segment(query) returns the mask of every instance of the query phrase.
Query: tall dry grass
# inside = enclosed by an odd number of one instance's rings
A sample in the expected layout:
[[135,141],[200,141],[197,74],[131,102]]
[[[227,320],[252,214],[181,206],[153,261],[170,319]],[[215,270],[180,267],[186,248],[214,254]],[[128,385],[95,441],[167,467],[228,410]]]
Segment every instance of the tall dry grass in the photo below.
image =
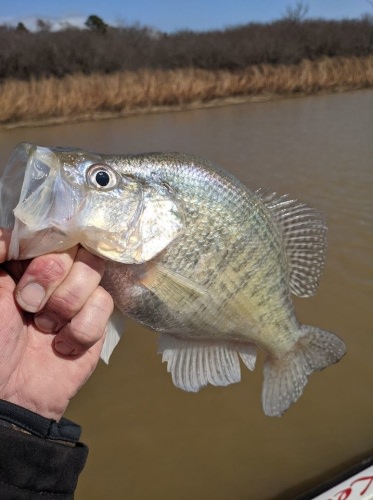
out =
[[373,87],[373,56],[366,57],[326,58],[315,61],[304,60],[298,65],[264,65],[251,66],[242,71],[230,72],[225,70],[217,71],[209,71],[197,69],[155,70],[143,70],[105,75],[100,74],[86,75],[79,74],[67,76],[61,79],[53,78],[29,81],[5,80],[0,87],[0,122],[7,123],[62,120],[126,114],[166,107],[182,107],[193,104],[202,104],[234,97],[289,95],[298,93],[307,94],[323,91],[333,91]]

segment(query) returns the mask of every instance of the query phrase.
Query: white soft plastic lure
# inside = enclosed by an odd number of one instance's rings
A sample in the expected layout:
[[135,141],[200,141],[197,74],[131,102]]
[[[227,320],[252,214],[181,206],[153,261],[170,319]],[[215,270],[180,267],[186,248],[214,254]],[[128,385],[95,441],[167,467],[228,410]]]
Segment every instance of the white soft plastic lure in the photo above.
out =
[[[290,293],[306,298],[315,294],[324,262],[327,227],[315,210],[287,197],[251,191],[228,173],[206,161],[190,155],[157,153],[119,156],[94,154],[71,148],[48,148],[22,143],[15,150],[4,172],[0,186],[1,226],[12,229],[10,258],[25,259],[49,252],[63,250],[79,243],[90,251],[107,259],[106,269],[102,284],[111,294],[119,311],[160,332],[160,351],[176,386],[187,391],[197,391],[208,383],[222,386],[240,381],[240,358],[250,370],[254,370],[257,346],[266,353],[262,399],[264,412],[271,416],[281,415],[302,393],[310,374],[338,361],[345,353],[344,343],[334,334],[297,322]],[[108,360],[121,334],[121,316],[117,311],[112,320],[102,354],[103,359]]]

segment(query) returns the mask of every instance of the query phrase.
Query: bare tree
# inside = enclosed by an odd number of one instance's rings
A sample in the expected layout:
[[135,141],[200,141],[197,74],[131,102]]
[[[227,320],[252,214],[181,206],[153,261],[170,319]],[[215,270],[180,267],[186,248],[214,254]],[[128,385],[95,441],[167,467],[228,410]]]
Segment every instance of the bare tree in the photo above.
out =
[[285,17],[290,20],[300,22],[304,20],[307,15],[309,10],[309,6],[301,1],[299,1],[294,5],[296,6],[287,6],[286,9],[286,13]]
[[41,19],[37,19],[36,24],[38,31],[49,32],[51,29],[52,25],[50,21]]

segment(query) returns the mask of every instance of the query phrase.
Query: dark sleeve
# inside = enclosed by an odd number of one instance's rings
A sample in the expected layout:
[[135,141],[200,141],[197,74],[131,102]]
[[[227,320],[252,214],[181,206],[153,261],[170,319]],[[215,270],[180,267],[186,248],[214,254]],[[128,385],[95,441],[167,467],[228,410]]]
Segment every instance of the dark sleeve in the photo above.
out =
[[79,475],[85,464],[88,452],[88,448],[83,444],[78,442],[81,430],[79,426],[68,420],[63,418],[58,422],[46,418],[6,401],[0,400],[0,497],[5,499],[20,500],[49,499],[68,500],[73,499]]

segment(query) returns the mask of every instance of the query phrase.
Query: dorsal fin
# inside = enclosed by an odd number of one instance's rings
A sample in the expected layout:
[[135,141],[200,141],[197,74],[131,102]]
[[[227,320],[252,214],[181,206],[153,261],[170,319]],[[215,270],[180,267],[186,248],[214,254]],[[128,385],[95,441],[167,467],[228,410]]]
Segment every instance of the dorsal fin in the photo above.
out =
[[319,279],[324,265],[327,242],[327,226],[318,212],[314,209],[296,200],[292,200],[286,195],[280,197],[275,193],[268,194],[259,189],[256,193],[261,198],[280,227],[283,234],[289,266],[290,289],[292,293],[300,297],[309,297],[315,294],[319,283]]

